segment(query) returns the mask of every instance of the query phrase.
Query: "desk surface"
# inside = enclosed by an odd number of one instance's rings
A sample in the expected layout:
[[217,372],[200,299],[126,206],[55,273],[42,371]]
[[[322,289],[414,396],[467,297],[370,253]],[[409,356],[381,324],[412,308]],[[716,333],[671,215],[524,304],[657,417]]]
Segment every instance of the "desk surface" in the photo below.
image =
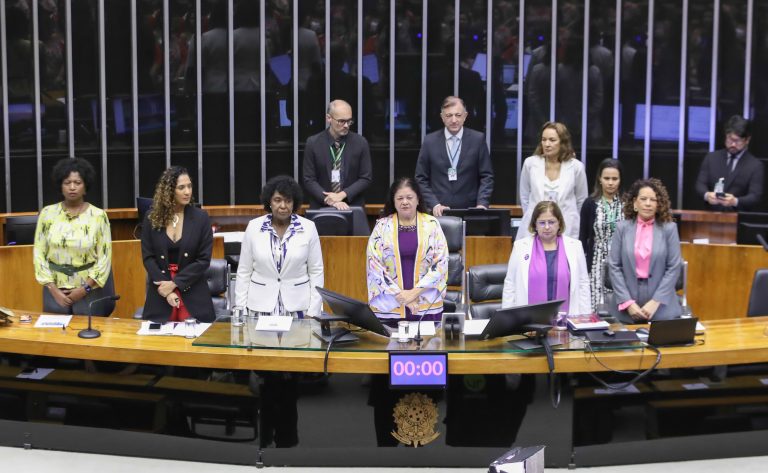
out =
[[[87,325],[87,317],[76,316],[66,330],[56,329],[36,329],[30,324],[20,325],[17,320],[10,326],[0,327],[0,351],[23,354],[153,364],[233,369],[279,371],[322,372],[324,350],[247,349],[218,347],[194,346],[192,340],[171,336],[136,336],[140,321],[130,319],[94,318],[93,327],[102,331],[101,338],[90,340],[80,339],[76,333]],[[704,343],[693,347],[663,349],[661,368],[684,367],[763,362],[768,361],[768,316],[706,322],[707,330],[703,337]],[[453,352],[449,354],[449,369],[451,374],[485,373],[544,373],[548,369],[544,356],[504,352],[473,353]],[[556,371],[561,372],[595,372],[609,369],[637,369],[650,367],[655,359],[654,352],[637,349],[599,352],[599,361],[592,356],[578,351],[556,352]],[[388,355],[382,351],[337,352],[332,350],[328,365],[329,372],[346,373],[387,373]],[[16,310],[17,315],[24,312]]]

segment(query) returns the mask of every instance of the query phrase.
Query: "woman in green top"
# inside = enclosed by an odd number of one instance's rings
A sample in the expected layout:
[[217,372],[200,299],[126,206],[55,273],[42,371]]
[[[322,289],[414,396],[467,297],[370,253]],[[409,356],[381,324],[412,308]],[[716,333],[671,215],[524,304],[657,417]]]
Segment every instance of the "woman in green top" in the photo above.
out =
[[[48,312],[70,314],[87,314],[90,302],[104,296],[115,294],[111,274],[111,235],[109,221],[104,211],[90,204],[85,200],[86,192],[92,187],[96,174],[90,163],[81,158],[65,158],[56,163],[51,178],[63,195],[64,201],[44,207],[39,214],[34,243],[34,263],[36,280],[45,287],[43,294],[43,311]],[[94,305],[93,315],[109,315],[114,307],[114,301]]]

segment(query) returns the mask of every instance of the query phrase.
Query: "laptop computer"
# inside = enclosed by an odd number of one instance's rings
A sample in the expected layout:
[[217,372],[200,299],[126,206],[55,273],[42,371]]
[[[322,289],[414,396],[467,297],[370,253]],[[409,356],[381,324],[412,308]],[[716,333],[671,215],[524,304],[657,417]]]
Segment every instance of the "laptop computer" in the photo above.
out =
[[681,346],[689,346],[694,344],[695,333],[698,320],[695,316],[686,318],[679,318],[667,320],[651,320],[647,344],[658,347]]

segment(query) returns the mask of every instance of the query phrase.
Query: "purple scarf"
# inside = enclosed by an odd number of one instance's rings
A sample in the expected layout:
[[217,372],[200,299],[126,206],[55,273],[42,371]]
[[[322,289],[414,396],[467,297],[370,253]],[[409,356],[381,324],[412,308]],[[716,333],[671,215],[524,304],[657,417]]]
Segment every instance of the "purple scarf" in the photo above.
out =
[[[529,286],[528,291],[528,304],[547,302],[547,266],[545,253],[539,237],[535,235],[528,279]],[[560,310],[568,313],[569,305],[569,296],[570,274],[562,235],[557,237],[557,271],[556,278],[555,299],[561,299],[565,300]]]

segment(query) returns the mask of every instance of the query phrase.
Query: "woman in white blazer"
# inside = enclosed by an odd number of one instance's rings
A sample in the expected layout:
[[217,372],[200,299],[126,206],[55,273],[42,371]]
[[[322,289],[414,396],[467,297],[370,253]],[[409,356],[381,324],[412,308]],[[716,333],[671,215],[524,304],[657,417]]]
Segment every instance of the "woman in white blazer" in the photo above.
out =
[[563,235],[566,225],[561,211],[556,203],[549,201],[543,201],[534,206],[528,230],[534,235],[515,242],[510,257],[502,294],[502,307],[506,308],[560,299],[566,299],[560,309],[570,314],[583,314],[591,312],[589,280],[583,248],[579,240]]
[[322,303],[319,293],[314,289],[324,285],[324,271],[319,237],[314,222],[294,214],[294,208],[300,206],[303,196],[300,186],[289,176],[276,176],[268,181],[262,191],[261,199],[265,207],[270,213],[249,222],[243,239],[235,289],[237,306],[247,307],[249,311],[266,314],[282,314],[289,313],[299,317],[320,315]]
[[547,200],[556,202],[563,213],[566,228],[565,235],[578,239],[580,224],[580,212],[582,205],[588,196],[587,180],[583,164],[575,157],[570,134],[565,125],[557,122],[547,122],[542,127],[540,134],[540,141],[533,156],[528,157],[523,164],[520,181],[520,197],[523,216],[516,238],[518,240],[532,236],[529,232],[532,210],[539,202]]

